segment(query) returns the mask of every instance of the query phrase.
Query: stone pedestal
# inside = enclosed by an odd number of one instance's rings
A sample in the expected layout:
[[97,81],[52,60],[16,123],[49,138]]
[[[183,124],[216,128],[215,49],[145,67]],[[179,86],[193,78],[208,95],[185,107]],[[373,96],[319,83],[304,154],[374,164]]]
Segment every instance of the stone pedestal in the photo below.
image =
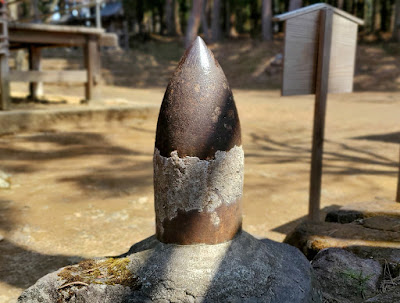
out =
[[311,261],[319,251],[327,248],[334,247],[342,248],[354,253],[359,256],[365,258],[374,258],[382,263],[387,262],[400,263],[400,203],[386,200],[376,200],[372,201],[349,204],[328,213],[326,217],[326,222],[305,222],[296,227],[286,238],[284,242],[299,248]]
[[63,268],[42,278],[34,285],[23,292],[18,301],[27,303],[46,302],[101,302],[105,303],[134,302],[269,302],[277,303],[320,302],[319,295],[314,288],[311,267],[306,258],[295,247],[267,240],[259,240],[245,232],[241,232],[232,241],[213,245],[178,245],[161,243],[153,236],[134,245],[127,254],[116,258],[83,261],[77,265]]

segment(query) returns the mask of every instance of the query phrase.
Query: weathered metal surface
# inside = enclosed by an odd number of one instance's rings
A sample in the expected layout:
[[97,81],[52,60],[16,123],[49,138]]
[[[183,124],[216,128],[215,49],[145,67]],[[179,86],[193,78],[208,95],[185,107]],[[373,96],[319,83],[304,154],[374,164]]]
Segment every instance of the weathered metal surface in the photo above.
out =
[[176,243],[183,244],[204,243],[211,244],[223,242],[229,240],[241,229],[241,202],[243,183],[244,154],[241,147],[236,146],[229,151],[217,151],[214,160],[202,160],[196,157],[189,157],[179,158],[176,151],[172,153],[171,157],[162,157],[157,149],[155,150],[154,161],[154,182],[156,225],[156,232],[159,239],[165,243]]
[[[231,205],[223,204],[211,213],[206,211],[200,212],[196,210],[184,211],[178,210],[177,216],[170,220],[163,221],[162,227],[163,231],[160,230],[160,225],[155,226],[157,227],[156,233],[160,241],[166,243],[176,243],[185,245],[202,243],[211,244],[215,244],[225,242],[231,240],[241,229],[242,223],[241,216],[237,216],[241,213],[241,203],[237,200],[236,203],[232,203]],[[214,221],[216,216],[222,224],[215,225],[209,223]]]
[[167,88],[160,111],[157,128],[154,159],[154,184],[157,239],[165,243],[188,244],[204,243],[214,244],[231,240],[241,228],[242,217],[241,210],[241,202],[243,183],[243,169],[244,157],[241,142],[240,124],[234,100],[226,78],[220,66],[202,39],[198,37],[182,58]]
[[179,157],[190,156],[195,156],[201,159],[212,159],[217,150],[226,151],[235,146],[241,145],[241,139],[240,124],[234,100],[227,80],[221,67],[202,39],[198,37],[184,54],[172,78],[169,83],[162,103],[157,126],[156,145],[162,156],[169,157],[171,152],[177,150]]

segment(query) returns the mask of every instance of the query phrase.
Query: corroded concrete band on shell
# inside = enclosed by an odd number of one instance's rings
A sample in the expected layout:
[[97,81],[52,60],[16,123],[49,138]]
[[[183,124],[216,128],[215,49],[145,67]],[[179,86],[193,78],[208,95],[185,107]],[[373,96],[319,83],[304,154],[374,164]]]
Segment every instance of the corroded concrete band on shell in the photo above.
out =
[[244,154],[242,147],[236,146],[229,151],[217,151],[213,160],[202,160],[196,157],[189,157],[179,158],[176,152],[171,153],[171,157],[163,157],[156,148],[154,155],[154,183],[157,238],[162,242],[184,244],[204,243],[211,244],[218,243],[230,240],[241,228],[242,217],[241,212],[241,201],[243,185]]

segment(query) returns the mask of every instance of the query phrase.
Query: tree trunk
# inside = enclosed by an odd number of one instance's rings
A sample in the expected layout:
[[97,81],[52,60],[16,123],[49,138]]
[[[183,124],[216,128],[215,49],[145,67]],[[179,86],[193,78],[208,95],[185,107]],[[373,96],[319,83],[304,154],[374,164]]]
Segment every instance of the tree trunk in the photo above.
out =
[[352,0],[351,3],[352,1],[351,11],[352,15],[356,16],[357,14],[357,0]]
[[213,2],[212,21],[212,26],[211,24],[212,30],[212,41],[214,42],[219,41],[221,37],[220,24],[220,18],[221,4],[220,0],[214,0]]
[[344,0],[338,0],[337,2],[338,8],[343,10]]
[[272,30],[272,1],[270,0],[263,0],[262,5],[262,37],[264,41],[271,41],[273,37]]
[[39,22],[39,13],[38,4],[38,0],[32,0],[30,6],[30,14],[33,19],[35,23]]
[[166,30],[165,13],[165,6],[161,1],[158,6],[158,14],[160,26],[159,30],[159,34],[161,35],[165,34]]
[[364,3],[364,20],[365,24],[364,27],[366,28],[367,32],[372,32],[373,26],[373,1],[371,0],[365,0]]
[[374,3],[374,21],[373,28],[375,32],[380,31],[380,23],[381,25],[380,17],[381,19],[380,10],[380,1],[375,0]]
[[250,4],[250,25],[251,23],[250,33],[253,38],[259,36],[259,35],[262,30],[262,21],[262,13],[261,15],[262,7],[261,10],[258,1],[251,1]]
[[350,0],[346,0],[344,1],[343,2],[343,10],[344,10],[348,12],[352,11],[351,10],[351,2]]
[[208,17],[207,19],[208,13],[208,0],[203,0],[203,4],[201,18],[201,23],[203,32],[205,36],[205,40],[208,41],[210,40],[208,21]]
[[394,27],[392,36],[394,41],[399,42],[400,42],[400,0],[396,0],[395,5],[395,12]]
[[171,36],[182,35],[179,16],[179,8],[178,1],[176,0],[166,0],[165,7],[165,23],[167,35]]
[[290,0],[289,5],[289,11],[292,11],[298,9],[302,7],[302,0]]
[[[365,3],[364,3],[365,1],[361,2],[363,1],[356,1],[357,3],[357,12],[356,17],[361,18],[359,19],[364,19],[365,11]],[[368,1],[370,0],[366,0]]]
[[136,19],[138,23],[139,27],[139,34],[140,38],[142,41],[146,40],[149,32],[149,27],[148,20],[149,19],[145,18],[144,9],[144,5],[143,1],[136,1],[135,13]]
[[225,33],[229,38],[230,32],[230,16],[231,12],[230,9],[230,5],[229,0],[225,0]]
[[188,48],[195,39],[198,33],[198,31],[200,23],[202,8],[203,0],[193,0],[192,3],[192,7],[190,17],[189,17],[185,40],[185,47]]
[[175,21],[174,16],[174,0],[166,0],[165,3],[165,19],[166,25],[167,35],[172,36],[176,35]]
[[178,0],[173,0],[174,14],[174,18],[176,34],[179,36],[182,36],[182,32],[180,20],[179,9],[179,5]]
[[380,27],[382,31],[387,31],[388,28],[387,23],[387,19],[388,19],[390,15],[388,11],[387,5],[387,1],[385,0],[381,2],[381,25]]

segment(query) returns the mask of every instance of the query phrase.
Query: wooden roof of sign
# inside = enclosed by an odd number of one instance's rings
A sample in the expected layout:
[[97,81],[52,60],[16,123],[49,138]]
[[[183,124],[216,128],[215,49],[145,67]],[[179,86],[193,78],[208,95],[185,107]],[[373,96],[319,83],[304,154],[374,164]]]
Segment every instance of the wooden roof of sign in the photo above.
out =
[[278,15],[273,18],[274,21],[283,21],[309,13],[315,11],[320,10],[326,8],[332,9],[334,13],[339,15],[345,18],[358,24],[359,25],[364,25],[364,21],[363,20],[352,15],[340,9],[334,7],[328,4],[322,3],[319,3],[288,12]]

